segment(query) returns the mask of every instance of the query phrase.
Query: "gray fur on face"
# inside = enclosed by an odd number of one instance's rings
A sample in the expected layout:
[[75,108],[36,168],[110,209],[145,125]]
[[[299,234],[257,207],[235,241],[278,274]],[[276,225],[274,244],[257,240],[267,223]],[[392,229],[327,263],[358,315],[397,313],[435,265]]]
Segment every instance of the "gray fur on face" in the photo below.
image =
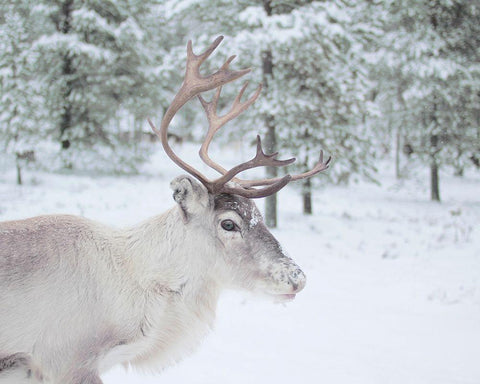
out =
[[246,198],[237,195],[225,194],[222,194],[214,196],[214,211],[226,211],[230,210],[236,212],[242,219],[247,229],[251,229],[257,225],[258,223],[263,222],[262,216],[255,204],[250,200]]
[[[241,280],[245,280],[252,284],[252,280],[256,280],[259,289],[273,294],[279,292],[297,292],[305,286],[305,275],[295,263],[283,251],[280,244],[264,224],[261,214],[253,201],[240,196],[227,194],[214,195],[214,209],[217,214],[233,210],[242,220],[243,224],[241,230],[243,241],[230,247],[230,251],[235,253],[232,257],[238,264],[237,270]],[[248,279],[241,275],[249,271]]]
[[278,257],[284,256],[283,251],[279,243],[270,232],[265,225],[261,214],[253,201],[240,196],[227,194],[222,194],[214,197],[214,209],[218,212],[231,210],[235,212],[241,217],[244,224],[243,235],[248,241],[249,248],[251,253],[266,253],[274,255]]

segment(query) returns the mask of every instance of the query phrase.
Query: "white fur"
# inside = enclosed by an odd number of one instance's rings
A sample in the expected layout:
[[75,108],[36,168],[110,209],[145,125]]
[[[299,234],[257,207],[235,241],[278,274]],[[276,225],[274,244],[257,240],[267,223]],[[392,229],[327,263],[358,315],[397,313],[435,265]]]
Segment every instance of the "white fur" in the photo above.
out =
[[[71,216],[47,216],[0,224],[0,277],[0,358],[18,353],[29,357],[24,369],[0,372],[0,381],[7,376],[26,377],[27,370],[33,379],[46,383],[79,384],[100,384],[99,374],[120,363],[157,371],[178,361],[193,350],[213,325],[216,304],[221,290],[227,286],[276,293],[291,294],[301,290],[305,283],[305,276],[292,261],[281,253],[279,246],[262,225],[251,226],[251,219],[245,220],[236,212],[225,210],[217,213],[213,208],[213,199],[201,185],[184,176],[174,181],[172,186],[178,206],[133,228],[122,230],[113,229],[83,218]],[[233,219],[244,232],[227,232],[221,228],[221,220]],[[293,271],[300,275],[292,288]]]
[[35,379],[36,378],[29,377],[27,372],[24,370],[9,370],[4,373],[0,373],[0,383],[5,384],[36,384],[41,382]]

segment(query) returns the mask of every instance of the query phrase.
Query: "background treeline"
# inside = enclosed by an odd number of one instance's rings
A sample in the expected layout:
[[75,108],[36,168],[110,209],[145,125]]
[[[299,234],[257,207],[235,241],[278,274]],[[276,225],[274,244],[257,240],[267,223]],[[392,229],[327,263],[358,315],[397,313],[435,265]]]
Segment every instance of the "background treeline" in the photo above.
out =
[[[22,168],[28,163],[52,171],[64,170],[131,173],[148,158],[152,145],[145,120],[147,116],[160,117],[182,81],[186,41],[192,39],[197,51],[201,51],[219,34],[225,35],[228,46],[208,62],[210,69],[222,63],[226,55],[237,53],[236,68],[252,66],[251,83],[264,83],[262,96],[251,110],[236,121],[235,127],[221,134],[220,141],[242,138],[246,131],[261,131],[269,150],[277,149],[297,157],[297,173],[316,162],[319,147],[335,157],[335,165],[327,174],[332,183],[346,183],[361,176],[374,180],[376,159],[389,154],[395,160],[397,177],[407,176],[411,159],[430,168],[431,198],[440,201],[439,170],[444,167],[461,176],[466,168],[480,166],[480,3],[469,0],[388,0],[383,1],[235,0],[117,0],[23,0],[0,2],[0,144],[3,156],[10,157],[17,167],[20,184]],[[200,139],[205,118],[199,105],[188,105],[175,122],[174,133],[191,139]],[[305,213],[311,212],[311,193],[320,177],[302,185]],[[275,197],[267,201],[267,220],[275,226]],[[238,90],[238,86],[225,87],[222,100],[226,105]]]

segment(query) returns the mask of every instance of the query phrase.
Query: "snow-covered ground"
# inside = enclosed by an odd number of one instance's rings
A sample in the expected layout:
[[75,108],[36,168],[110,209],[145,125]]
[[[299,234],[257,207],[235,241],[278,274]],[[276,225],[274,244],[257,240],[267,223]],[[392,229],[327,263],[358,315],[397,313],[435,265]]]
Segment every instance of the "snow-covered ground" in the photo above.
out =
[[[345,187],[329,187],[316,191],[314,201],[315,215],[307,218],[301,214],[301,201],[296,189],[289,187],[280,192],[280,227],[273,232],[291,256],[302,266],[308,277],[307,287],[291,304],[278,305],[240,293],[227,292],[219,303],[216,327],[196,353],[176,366],[155,375],[146,375],[117,368],[103,376],[106,384],[147,383],[243,383],[418,384],[480,384],[480,174],[470,174],[461,180],[441,174],[443,203],[437,204],[428,201],[427,175],[399,184],[385,171],[379,176],[382,186],[360,183]],[[52,175],[36,172],[26,172],[26,185],[17,188],[13,170],[0,173],[0,220],[20,218],[46,213],[74,213],[118,226],[132,224],[174,205],[168,185],[170,180],[181,172],[159,152],[145,168],[145,175],[132,177]],[[180,151],[188,157],[196,158],[195,152],[188,145]]]

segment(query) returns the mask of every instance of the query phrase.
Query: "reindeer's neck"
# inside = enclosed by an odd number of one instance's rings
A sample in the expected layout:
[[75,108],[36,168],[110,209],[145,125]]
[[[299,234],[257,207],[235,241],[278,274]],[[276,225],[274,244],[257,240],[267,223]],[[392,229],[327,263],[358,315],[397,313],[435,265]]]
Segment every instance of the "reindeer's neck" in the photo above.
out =
[[152,288],[173,293],[181,293],[187,297],[201,290],[207,289],[218,288],[219,282],[214,271],[215,261],[212,256],[212,246],[199,225],[196,229],[185,225],[182,219],[180,211],[175,207],[162,215],[154,217],[126,231],[126,249],[127,257],[131,260],[137,280],[143,288]]
[[141,322],[141,334],[132,347],[135,351],[142,351],[130,362],[136,366],[163,367],[194,350],[198,343],[213,325],[220,286],[215,276],[214,261],[209,253],[209,245],[205,237],[194,233],[185,226],[176,207],[160,216],[152,218],[125,232],[125,246],[128,260],[140,286],[144,302],[144,313]]

